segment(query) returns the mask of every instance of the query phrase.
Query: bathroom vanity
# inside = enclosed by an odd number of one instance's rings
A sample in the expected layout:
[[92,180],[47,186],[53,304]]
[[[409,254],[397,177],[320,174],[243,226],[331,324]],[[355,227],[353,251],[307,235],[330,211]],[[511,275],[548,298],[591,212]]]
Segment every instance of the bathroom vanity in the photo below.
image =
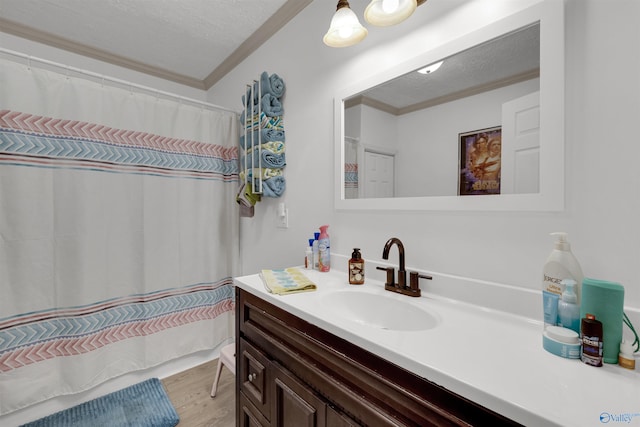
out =
[[251,293],[238,288],[236,294],[239,334],[237,392],[239,409],[239,426],[295,425],[300,426],[354,426],[361,425],[384,426],[471,425],[517,425],[505,418],[451,392],[275,306]]
[[594,368],[573,360],[553,356],[542,349],[541,324],[530,319],[436,296],[409,297],[385,291],[383,282],[367,279],[366,285],[348,286],[346,273],[304,271],[318,286],[317,291],[281,296],[267,293],[258,274],[236,278],[237,377],[237,426],[324,426],[529,425],[598,425],[601,414],[639,413],[640,378],[636,372],[626,371],[616,365]]

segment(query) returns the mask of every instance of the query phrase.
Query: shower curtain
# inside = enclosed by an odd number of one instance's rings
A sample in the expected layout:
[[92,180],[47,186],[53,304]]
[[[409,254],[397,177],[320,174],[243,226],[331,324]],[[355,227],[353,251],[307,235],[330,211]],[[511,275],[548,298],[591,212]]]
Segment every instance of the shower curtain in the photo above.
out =
[[38,68],[25,61],[0,60],[0,415],[52,397],[82,391],[116,376],[156,365],[201,350],[212,349],[233,335],[233,295],[231,278],[236,271],[238,259],[238,210],[234,195],[238,184],[237,158],[238,114],[216,110],[125,87],[117,87],[99,79]]

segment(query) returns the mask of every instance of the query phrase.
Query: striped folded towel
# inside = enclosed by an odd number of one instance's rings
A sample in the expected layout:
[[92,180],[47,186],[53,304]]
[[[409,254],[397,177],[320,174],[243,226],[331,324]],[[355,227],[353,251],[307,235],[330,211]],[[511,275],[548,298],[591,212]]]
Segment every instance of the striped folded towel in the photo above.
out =
[[262,270],[260,275],[266,288],[270,293],[282,295],[308,291],[315,291],[317,288],[315,284],[310,280],[297,268],[286,268],[288,269],[272,270]]

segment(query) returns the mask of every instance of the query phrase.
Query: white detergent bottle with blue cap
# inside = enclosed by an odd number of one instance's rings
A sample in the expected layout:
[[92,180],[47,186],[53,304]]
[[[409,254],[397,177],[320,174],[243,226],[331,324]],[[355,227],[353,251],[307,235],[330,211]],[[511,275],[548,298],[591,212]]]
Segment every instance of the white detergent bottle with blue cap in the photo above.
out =
[[576,303],[579,308],[581,297],[581,287],[583,279],[583,275],[581,267],[576,258],[571,251],[570,245],[567,239],[568,236],[566,232],[555,232],[550,234],[555,238],[554,248],[548,257],[544,266],[542,286],[543,296],[544,323],[545,328],[550,325],[556,326],[558,322],[558,307],[564,287],[562,281],[566,279],[572,279],[575,283],[573,290],[576,296]]

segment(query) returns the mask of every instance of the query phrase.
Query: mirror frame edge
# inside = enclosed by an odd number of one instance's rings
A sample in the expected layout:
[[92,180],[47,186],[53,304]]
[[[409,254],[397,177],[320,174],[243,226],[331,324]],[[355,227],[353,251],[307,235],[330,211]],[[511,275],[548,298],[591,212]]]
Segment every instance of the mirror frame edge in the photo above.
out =
[[[335,210],[412,211],[490,211],[555,212],[564,210],[565,172],[565,132],[564,123],[565,109],[564,63],[565,59],[564,0],[542,0],[541,2],[507,16],[467,34],[454,39],[443,45],[422,53],[391,68],[338,91],[334,99]],[[540,22],[540,62],[541,72],[540,81],[541,111],[540,116],[541,130],[540,141],[553,141],[553,144],[543,144],[540,148],[540,192],[535,194],[516,194],[461,196],[404,197],[369,199],[345,199],[344,174],[344,100],[368,88],[404,74],[425,64],[437,61],[458,52],[505,33],[509,32],[538,21]],[[545,94],[553,93],[553,99],[546,101]]]

